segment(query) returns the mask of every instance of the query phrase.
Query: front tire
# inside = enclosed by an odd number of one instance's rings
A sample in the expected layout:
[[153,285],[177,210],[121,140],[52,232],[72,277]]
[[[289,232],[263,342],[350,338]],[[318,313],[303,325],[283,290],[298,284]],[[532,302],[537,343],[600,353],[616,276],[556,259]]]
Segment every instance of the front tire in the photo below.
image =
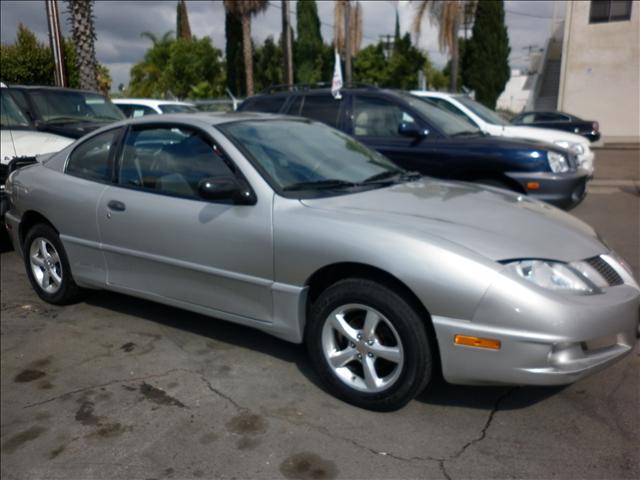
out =
[[338,397],[354,405],[371,410],[389,411],[401,408],[425,388],[431,377],[432,355],[424,319],[406,299],[391,289],[379,283],[363,279],[346,279],[335,284],[324,291],[312,305],[306,332],[306,342],[312,364],[326,388]]
[[37,224],[28,231],[23,246],[24,259],[27,275],[35,291],[41,299],[51,304],[62,305],[75,302],[81,297],[82,292],[73,279],[66,253],[57,233],[52,227],[46,224]]

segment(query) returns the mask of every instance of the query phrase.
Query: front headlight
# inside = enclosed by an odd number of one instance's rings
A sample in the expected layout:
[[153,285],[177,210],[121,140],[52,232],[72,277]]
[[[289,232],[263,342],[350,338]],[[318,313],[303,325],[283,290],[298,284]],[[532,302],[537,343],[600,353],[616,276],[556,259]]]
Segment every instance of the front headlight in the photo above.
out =
[[585,295],[599,293],[599,284],[604,280],[592,269],[585,269],[583,262],[579,262],[575,265],[549,261],[537,260],[522,260],[506,265],[519,276],[541,287],[552,290],[569,292]]
[[566,157],[559,153],[548,151],[547,154],[548,161],[551,171],[555,173],[563,173],[569,171],[569,165]]
[[585,152],[585,146],[579,143],[574,143],[566,141],[555,141],[554,144],[569,150],[578,156],[582,156]]

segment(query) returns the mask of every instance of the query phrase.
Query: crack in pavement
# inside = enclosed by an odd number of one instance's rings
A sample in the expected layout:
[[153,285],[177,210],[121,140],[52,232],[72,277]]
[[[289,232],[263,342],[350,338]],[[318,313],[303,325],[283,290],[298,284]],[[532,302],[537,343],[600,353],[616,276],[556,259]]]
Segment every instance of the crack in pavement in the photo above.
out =
[[[379,451],[350,438],[337,435],[326,427],[318,425],[302,420],[294,420],[285,416],[275,414],[263,409],[261,413],[268,418],[277,419],[296,426],[305,426],[323,435],[335,440],[336,439],[350,444],[360,449],[376,455],[386,456],[399,461],[408,462],[418,461],[425,462],[437,462],[440,470],[446,480],[453,480],[448,472],[446,466],[447,462],[457,459],[464,454],[467,449],[485,439],[488,431],[496,414],[499,410],[500,406],[505,399],[521,387],[513,387],[506,390],[500,395],[496,399],[486,421],[477,437],[467,442],[455,453],[446,457],[417,456],[409,457],[405,457],[389,452]],[[209,381],[202,374],[200,378],[207,386],[209,390],[235,407],[238,411],[249,411],[250,409],[241,405],[230,396],[213,387]]]
[[242,411],[248,411],[249,409],[240,405],[240,404],[236,402],[233,398],[228,395],[223,393],[219,390],[212,386],[209,380],[201,374],[199,378],[203,381],[210,391],[234,406],[237,410]]
[[487,432],[491,425],[496,414],[499,410],[501,403],[509,396],[521,387],[511,387],[504,392],[499,396],[498,396],[480,433],[477,437],[464,444],[456,453],[448,457],[440,459],[439,463],[441,471],[447,480],[451,480],[452,478],[448,472],[446,466],[447,462],[458,459],[470,447],[480,442],[486,438]]

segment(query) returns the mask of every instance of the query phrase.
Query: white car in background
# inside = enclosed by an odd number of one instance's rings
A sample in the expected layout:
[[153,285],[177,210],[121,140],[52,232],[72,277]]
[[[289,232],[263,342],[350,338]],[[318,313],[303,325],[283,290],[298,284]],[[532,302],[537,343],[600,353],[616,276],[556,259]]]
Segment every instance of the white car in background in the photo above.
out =
[[0,82],[0,241],[4,241],[4,216],[9,207],[9,203],[5,191],[5,181],[10,171],[9,163],[14,160],[23,160],[28,163],[33,163],[37,155],[53,153],[63,149],[74,141],[73,139],[50,133],[38,131],[33,127],[32,123],[22,111],[8,92],[6,85]]
[[0,164],[7,165],[15,158],[32,157],[43,154],[57,152],[73,142],[73,139],[62,136],[36,130],[8,92],[5,84],[0,83]]
[[186,102],[163,100],[126,98],[122,99],[110,99],[127,117],[135,118],[147,115],[177,113],[196,113],[198,110],[193,103]]
[[428,100],[440,107],[465,119],[489,135],[548,142],[570,150],[576,154],[581,168],[587,170],[592,176],[594,169],[594,153],[589,146],[589,141],[583,137],[566,131],[513,125],[495,112],[464,94],[453,94],[441,92],[417,91],[410,92],[416,96]]

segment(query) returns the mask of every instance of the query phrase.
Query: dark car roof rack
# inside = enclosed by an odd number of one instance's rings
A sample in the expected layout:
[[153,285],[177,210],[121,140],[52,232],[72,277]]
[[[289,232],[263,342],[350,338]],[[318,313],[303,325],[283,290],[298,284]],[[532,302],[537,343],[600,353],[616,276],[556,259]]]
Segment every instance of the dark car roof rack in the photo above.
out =
[[[260,94],[270,94],[282,91],[306,91],[316,89],[330,88],[333,84],[330,82],[319,82],[315,83],[282,84],[272,85],[264,89]],[[352,82],[349,86],[343,86],[343,88],[359,88],[380,89],[377,86],[369,84],[356,82]]]

